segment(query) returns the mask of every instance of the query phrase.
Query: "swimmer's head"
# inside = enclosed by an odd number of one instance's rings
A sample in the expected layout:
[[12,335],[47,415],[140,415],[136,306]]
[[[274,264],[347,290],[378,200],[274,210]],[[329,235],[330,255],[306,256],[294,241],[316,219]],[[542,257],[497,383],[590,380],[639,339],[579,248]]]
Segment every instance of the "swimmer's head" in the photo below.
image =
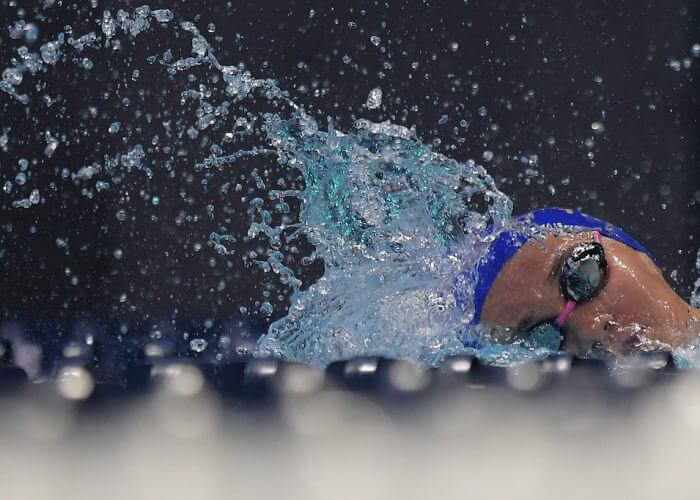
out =
[[[610,353],[625,354],[634,350],[667,349],[689,343],[698,333],[700,313],[684,302],[668,285],[646,249],[618,228],[597,219],[575,212],[558,209],[543,209],[519,218],[537,228],[540,235],[502,232],[490,246],[489,251],[477,268],[477,283],[473,299],[475,314],[473,322],[507,331],[514,338],[544,323],[562,331],[562,346],[571,352],[582,354],[597,350]],[[579,275],[567,281],[573,266]],[[571,286],[583,286],[582,293],[572,292]]]

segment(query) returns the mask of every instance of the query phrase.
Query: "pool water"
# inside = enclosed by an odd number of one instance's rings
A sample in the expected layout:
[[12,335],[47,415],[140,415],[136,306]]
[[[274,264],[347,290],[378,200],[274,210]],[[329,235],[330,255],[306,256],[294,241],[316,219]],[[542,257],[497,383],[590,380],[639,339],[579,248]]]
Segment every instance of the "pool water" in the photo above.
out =
[[[434,366],[448,355],[468,353],[497,364],[510,364],[552,352],[545,346],[495,343],[481,327],[468,324],[474,312],[469,300],[457,304],[455,292],[469,297],[475,283],[468,271],[483,255],[495,229],[511,228],[512,202],[484,166],[493,156],[485,153],[480,160],[456,161],[419,138],[417,130],[391,121],[375,122],[358,116],[350,126],[322,119],[297,103],[294,93],[280,87],[274,79],[260,78],[234,61],[220,60],[202,28],[192,22],[178,19],[168,10],[146,7],[104,12],[94,20],[18,51],[17,57],[2,70],[2,95],[32,110],[52,96],[38,89],[43,75],[68,64],[81,71],[112,62],[127,45],[137,46],[151,32],[160,32],[161,45],[130,71],[129,78],[138,82],[147,68],[167,85],[177,85],[182,107],[165,119],[148,117],[148,123],[160,121],[147,143],[133,143],[128,135],[142,117],[135,108],[133,125],[128,118],[111,121],[107,129],[109,136],[123,139],[119,153],[96,144],[93,158],[60,166],[46,186],[34,181],[38,161],[20,157],[16,175],[5,176],[3,189],[15,211],[30,211],[42,204],[47,191],[61,191],[68,184],[79,187],[80,195],[100,203],[100,198],[120,189],[126,179],[138,179],[147,187],[152,178],[181,175],[171,158],[178,156],[186,143],[195,152],[186,165],[186,182],[206,184],[213,174],[231,177],[221,204],[193,199],[192,203],[203,203],[216,230],[208,232],[198,218],[182,212],[180,218],[206,234],[206,245],[196,248],[233,273],[257,273],[263,285],[253,290],[257,296],[232,304],[242,314],[275,319],[258,342],[254,355],[280,357],[323,367],[335,360],[367,355],[407,359]],[[31,153],[45,160],[83,140],[100,108],[88,108],[82,123],[72,128],[57,126],[42,134],[43,149]],[[155,212],[176,200],[143,191],[140,195]],[[130,107],[130,98],[105,92],[102,107]],[[189,334],[185,339],[193,352],[216,348],[214,344]],[[369,111],[382,105],[382,90],[370,89],[365,106]],[[113,217],[128,222],[130,196],[122,194],[126,204]],[[129,291],[112,294],[115,307],[129,303]],[[18,38],[37,36],[26,24],[17,27]],[[66,275],[73,285],[79,286],[79,277],[66,268]],[[308,279],[308,268],[321,266],[317,279]],[[149,95],[156,95],[149,80],[139,87]],[[232,212],[244,219],[244,225],[229,224]],[[693,359],[695,348],[677,353],[685,359]],[[9,129],[1,138],[7,144],[13,132]],[[124,73],[115,73],[114,80],[124,79]],[[119,247],[111,253],[121,260]],[[693,300],[698,303],[698,281]],[[183,185],[181,199],[188,199]],[[59,249],[67,244],[57,239]]]

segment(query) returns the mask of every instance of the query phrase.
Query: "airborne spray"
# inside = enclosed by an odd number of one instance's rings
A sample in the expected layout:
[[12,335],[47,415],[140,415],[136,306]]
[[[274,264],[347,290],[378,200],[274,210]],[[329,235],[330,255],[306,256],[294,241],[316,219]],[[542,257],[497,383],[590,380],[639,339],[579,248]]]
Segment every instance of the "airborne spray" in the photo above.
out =
[[[194,23],[176,20],[172,11],[141,6],[132,11],[103,12],[95,21],[61,33],[31,50],[23,45],[2,73],[1,91],[32,113],[40,102],[52,104],[50,92],[32,95],[33,84],[62,65],[72,65],[86,71],[120,56],[129,44],[136,45],[149,31],[162,30],[173,46],[188,42],[188,55],[165,45],[130,72],[130,78],[154,93],[178,79],[181,109],[160,117],[142,116],[137,108],[132,118],[113,119],[106,128],[108,137],[124,137],[144,120],[154,132],[148,142],[134,143],[124,139],[122,152],[102,150],[96,142],[93,161],[76,166],[62,166],[49,186],[35,185],[31,177],[35,162],[20,158],[17,173],[2,180],[4,194],[11,197],[14,210],[31,210],[42,201],[46,189],[61,190],[64,184],[80,186],[81,195],[96,200],[123,184],[127,178],[138,176],[146,185],[155,176],[181,177],[204,184],[213,171],[230,179],[221,190],[231,203],[222,207],[209,204],[204,210],[209,218],[220,222],[216,231],[206,232],[209,252],[226,263],[226,273],[258,271],[263,277],[262,294],[253,301],[235,300],[231,307],[245,314],[280,317],[260,339],[255,355],[277,356],[323,366],[334,360],[369,354],[411,359],[433,365],[446,355],[469,351],[493,362],[508,363],[540,354],[516,345],[493,345],[479,328],[467,325],[474,311],[455,303],[454,288],[458,285],[467,296],[473,285],[466,276],[454,281],[482,256],[491,237],[488,229],[509,227],[512,205],[483,167],[473,161],[461,163],[440,154],[419,140],[414,130],[389,122],[376,123],[360,118],[351,130],[339,130],[330,119],[320,124],[272,79],[257,78],[242,66],[218,60],[210,44]],[[88,106],[84,123],[74,129],[43,131],[43,158],[49,158],[81,141],[90,141],[89,123],[101,110]],[[104,100],[115,108],[131,109],[133,100],[104,92]],[[237,232],[224,219],[242,215],[235,207],[244,207],[246,231]],[[154,208],[171,202],[146,191],[140,195]],[[382,90],[373,89],[367,99],[368,110],[380,106]],[[17,37],[37,37],[35,26],[16,25]],[[208,349],[207,341],[194,337],[188,343],[195,353]],[[183,211],[178,220],[179,225],[201,223],[199,218]],[[315,265],[321,268],[319,279],[305,280],[305,268]],[[117,221],[129,221],[128,195],[124,207],[116,212]],[[15,131],[5,128],[0,136],[0,146],[6,147]],[[158,82],[145,81],[144,73],[155,70],[163,76]],[[120,304],[130,304],[126,291],[115,298]],[[244,177],[255,185],[246,189],[239,181]],[[125,258],[118,247],[113,253],[116,260]],[[195,155],[183,162],[188,149]],[[56,241],[60,249],[68,243]]]

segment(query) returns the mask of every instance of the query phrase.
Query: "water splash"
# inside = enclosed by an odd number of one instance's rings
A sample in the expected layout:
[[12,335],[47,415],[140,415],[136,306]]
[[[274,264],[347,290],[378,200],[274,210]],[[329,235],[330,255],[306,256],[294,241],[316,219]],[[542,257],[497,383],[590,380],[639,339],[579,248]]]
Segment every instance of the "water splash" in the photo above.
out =
[[[437,153],[416,138],[414,131],[398,125],[358,120],[352,133],[341,133],[329,122],[326,131],[320,131],[318,125],[301,110],[288,120],[268,114],[265,128],[281,162],[302,172],[305,186],[302,192],[269,191],[269,198],[274,201],[297,196],[302,202],[299,221],[290,237],[302,232],[316,248],[311,258],[323,260],[325,272],[318,281],[302,292],[296,283],[288,315],[272,325],[259,344],[259,355],[273,355],[324,365],[336,359],[369,354],[429,361],[465,349],[459,337],[465,333],[472,313],[456,305],[453,290],[455,277],[481,257],[488,236],[485,230],[490,223],[500,227],[508,220],[511,208],[510,200],[497,190],[491,177],[475,162],[459,163]],[[277,239],[281,228],[263,225],[255,227]],[[481,210],[469,208],[481,201]]]
[[692,293],[690,301],[692,306],[696,308],[700,308],[700,249],[697,254],[696,261],[696,270],[699,276],[696,280],[694,284],[694,289]]
[[[212,169],[229,171],[254,158],[272,159],[278,168],[300,173],[299,185],[287,186],[280,179],[273,188],[268,175],[250,167],[250,176],[263,196],[253,196],[247,203],[250,222],[245,234],[230,234],[223,230],[209,234],[208,243],[219,256],[230,257],[238,254],[237,242],[256,241],[257,247],[243,256],[283,288],[291,289],[289,312],[258,341],[257,356],[278,356],[322,366],[339,359],[368,354],[411,359],[432,365],[451,353],[474,353],[493,363],[506,363],[546,354],[546,350],[489,342],[488,333],[468,324],[474,313],[470,302],[456,304],[454,290],[458,286],[467,298],[473,288],[473,277],[463,273],[482,257],[493,233],[486,228],[509,228],[512,205],[483,167],[472,161],[460,163],[441,154],[419,140],[416,131],[394,123],[357,120],[353,130],[340,131],[332,121],[320,125],[271,79],[259,79],[239,65],[223,65],[206,39],[192,22],[175,22],[172,11],[141,6],[133,11],[104,12],[93,30],[79,36],[63,32],[33,53],[25,47],[3,72],[0,90],[26,106],[31,98],[22,91],[34,76],[60,64],[75,63],[88,70],[95,63],[86,55],[89,50],[105,50],[117,45],[121,37],[131,40],[156,27],[190,37],[190,55],[176,59],[171,50],[147,58],[149,64],[160,64],[170,76],[202,69],[210,76],[208,83],[194,85],[181,92],[181,103],[195,103],[195,110],[177,123],[163,123],[166,134],[152,138],[151,145],[134,144],[120,154],[101,154],[95,161],[74,170],[62,169],[59,177],[91,187],[83,193],[90,198],[110,189],[118,177],[136,171],[145,173],[147,181],[157,174],[148,161],[152,150],[176,151],[187,138],[194,139],[204,132],[212,132],[215,142],[191,164],[195,173],[203,174]],[[3,190],[17,197],[11,206],[28,210],[41,201],[40,189],[27,184],[26,165],[14,181],[6,180]],[[45,134],[44,156],[51,157],[65,141],[58,132]],[[258,302],[258,311],[265,316],[273,315],[277,303],[267,290]],[[304,267],[320,261],[325,271],[315,283],[305,283]],[[308,241],[315,250],[301,259],[301,267],[294,266],[300,240]],[[381,90],[373,89],[365,106],[371,110],[381,105]],[[108,134],[119,134],[124,127],[116,120],[108,126]],[[207,342],[191,341],[193,351],[204,351]],[[256,112],[244,107],[254,104],[262,109]],[[116,218],[126,220],[127,214],[120,210]],[[139,79],[139,70],[133,70],[132,79]],[[21,198],[19,186],[30,194]],[[478,113],[484,117],[488,111],[483,106]]]

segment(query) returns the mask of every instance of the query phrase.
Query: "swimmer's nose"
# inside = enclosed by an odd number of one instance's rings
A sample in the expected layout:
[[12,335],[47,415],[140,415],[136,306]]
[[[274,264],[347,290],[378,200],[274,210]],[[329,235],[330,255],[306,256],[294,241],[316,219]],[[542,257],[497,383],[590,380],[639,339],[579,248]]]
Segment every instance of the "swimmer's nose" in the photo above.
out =
[[563,328],[565,339],[564,345],[566,349],[571,352],[578,355],[583,355],[591,350],[596,343],[605,344],[609,343],[610,339],[615,337],[617,328],[617,324],[611,314],[602,313],[591,316],[580,311],[574,311]]

